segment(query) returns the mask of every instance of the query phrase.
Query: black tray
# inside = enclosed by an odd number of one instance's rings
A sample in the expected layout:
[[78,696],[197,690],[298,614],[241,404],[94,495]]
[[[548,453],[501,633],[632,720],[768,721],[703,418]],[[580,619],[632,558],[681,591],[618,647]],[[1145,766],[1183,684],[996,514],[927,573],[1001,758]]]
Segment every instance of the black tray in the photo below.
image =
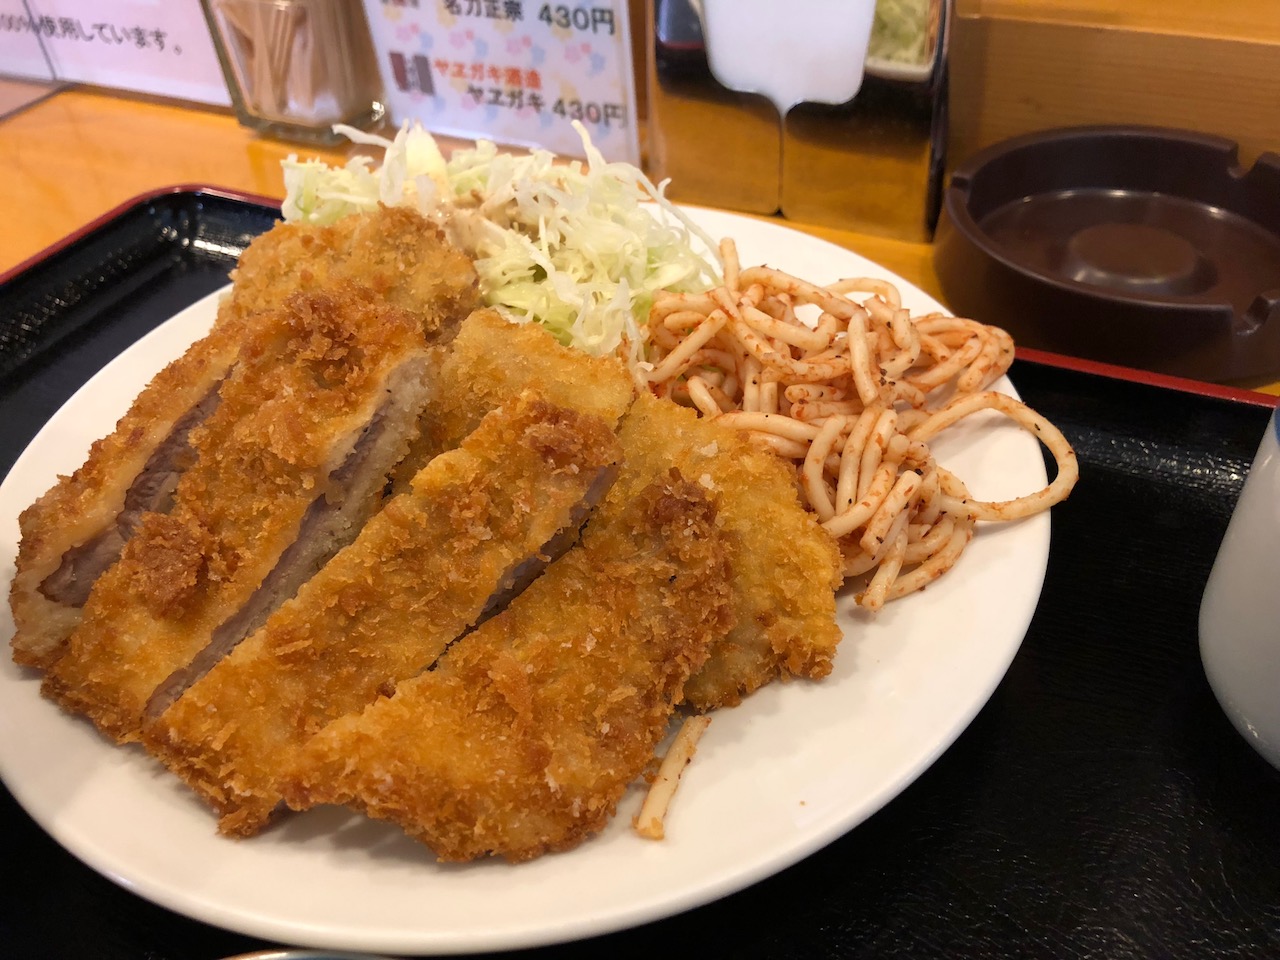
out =
[[[1245,745],[1217,707],[1199,664],[1196,623],[1200,592],[1269,413],[1267,397],[1121,378],[1038,355],[1017,361],[1011,375],[1023,397],[1062,428],[1080,453],[1082,480],[1070,500],[1055,509],[1047,580],[1023,647],[990,701],[952,747],[907,790],[864,824],[801,863],[740,893],[673,918],[598,939],[520,954],[529,957],[934,957],[1280,957],[1280,775]],[[6,472],[28,441],[80,384],[137,337],[223,282],[239,250],[279,215],[275,208],[214,190],[161,192],[125,207],[0,282],[0,472]],[[258,940],[204,926],[149,903],[84,867],[36,826],[5,791],[0,795],[0,957],[206,960],[266,946]]]

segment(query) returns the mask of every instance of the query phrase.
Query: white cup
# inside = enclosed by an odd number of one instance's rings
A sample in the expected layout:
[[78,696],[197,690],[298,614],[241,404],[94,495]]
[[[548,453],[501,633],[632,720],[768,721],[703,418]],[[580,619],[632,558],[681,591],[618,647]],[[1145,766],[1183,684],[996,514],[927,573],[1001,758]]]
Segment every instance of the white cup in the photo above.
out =
[[1201,657],[1210,684],[1225,713],[1250,744],[1271,763],[1280,768],[1280,421],[1274,411],[1219,550],[1202,598],[1199,623]]

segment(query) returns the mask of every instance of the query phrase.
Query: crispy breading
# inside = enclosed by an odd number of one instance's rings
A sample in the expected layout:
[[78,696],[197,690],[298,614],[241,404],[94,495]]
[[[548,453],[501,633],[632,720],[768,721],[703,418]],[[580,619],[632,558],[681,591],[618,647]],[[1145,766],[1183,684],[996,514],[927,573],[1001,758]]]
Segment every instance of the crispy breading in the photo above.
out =
[[[188,412],[214,393],[232,365],[255,315],[278,308],[294,293],[340,279],[353,279],[414,315],[427,339],[444,342],[451,338],[460,320],[479,302],[478,281],[469,259],[449,244],[435,224],[411,210],[383,207],[376,211],[344,218],[332,226],[280,223],[248,245],[233,273],[233,290],[220,304],[214,329],[161,372],[142,390],[110,435],[94,443],[84,465],[58,483],[20,515],[21,536],[10,600],[16,628],[11,644],[14,661],[45,670],[63,653],[67,639],[81,619],[82,607],[93,579],[109,566],[133,532],[134,518],[124,519],[131,486],[161,445],[180,442]],[[97,544],[100,563],[73,566],[76,551],[86,553]],[[74,597],[57,596],[50,578],[58,575],[73,586]],[[151,508],[168,509],[167,496]],[[185,450],[179,455],[180,468],[190,459]]]
[[299,809],[322,803],[344,803],[398,824],[443,860],[464,861],[491,854],[516,862],[575,846],[606,825],[628,785],[640,776],[663,736],[685,680],[727,626],[730,573],[709,493],[674,472],[625,497],[612,493],[585,530],[581,545],[562,557],[503,613],[454,644],[433,670],[400,684],[393,695],[327,727],[307,745],[286,798]]
[[[67,639],[81,619],[82,598],[69,602],[51,594],[44,583],[61,570],[68,553],[92,544],[100,535],[113,538],[121,546],[133,529],[115,530],[132,484],[158,448],[167,441],[187,414],[218,387],[238,352],[240,336],[234,326],[223,324],[191,347],[182,357],[168,365],[141,392],[111,434],[93,444],[85,463],[70,476],[64,476],[19,516],[20,539],[9,599],[16,629],[11,641],[14,662],[46,670],[63,652]],[[86,593],[91,583],[76,584],[77,592]],[[178,453],[178,459],[189,459],[189,454]],[[111,556],[118,556],[118,544]]]
[[407,479],[433,456],[458,444],[478,423],[485,414],[526,389],[534,389],[550,402],[616,421],[633,401],[635,389],[632,377],[622,362],[612,357],[594,357],[562,345],[539,323],[512,323],[492,309],[474,311],[463,322],[436,379],[432,397],[424,413],[419,438],[399,475]]
[[594,357],[561,344],[539,323],[512,323],[490,308],[473,312],[463,323],[449,355],[445,358],[427,414],[434,420],[432,429],[448,443],[468,434],[486,413],[523,389],[537,389],[549,402],[616,420],[629,406],[635,394],[634,383],[624,364],[614,357]]
[[[644,394],[626,419],[622,435],[629,459],[645,465],[647,481],[673,463],[688,477],[705,479],[726,491],[720,522],[727,527],[738,582],[735,589],[736,627],[716,648],[708,665],[689,682],[689,697],[701,710],[731,704],[780,675],[816,678],[827,675],[841,633],[834,621],[834,591],[840,584],[839,557],[833,542],[797,500],[793,476],[779,460],[732,431],[698,418],[694,412]],[[417,452],[443,450],[482,411],[512,390],[536,382],[541,390],[554,383],[558,402],[577,405],[608,400],[612,406],[632,396],[630,374],[616,358],[591,358],[559,344],[542,327],[509,323],[493,311],[481,310],[467,317],[442,368],[437,390],[427,408]]]
[[[86,713],[102,731],[119,740],[136,739],[145,707],[159,687],[188,667],[206,649],[218,628],[251,600],[287,549],[293,547],[307,512],[322,501],[340,502],[332,514],[355,530],[380,504],[386,471],[402,454],[425,397],[424,379],[429,356],[417,318],[383,304],[367,290],[347,285],[325,293],[299,293],[248,327],[235,369],[223,384],[218,409],[191,435],[196,460],[178,481],[169,515],[147,514],[117,563],[97,581],[65,653],[47,672],[43,691],[70,710]],[[374,451],[388,462],[366,468],[361,490],[347,490],[348,457],[371,432],[376,417],[396,420],[398,433],[382,438]]]
[[582,506],[603,494],[621,454],[611,422],[549,404],[526,393],[488,415],[460,447],[434,459],[414,480],[411,491],[393,498],[360,535],[255,632],[144,730],[145,745],[219,812],[222,832],[247,835],[262,827],[280,801],[279,775],[309,736],[330,721],[362,708],[400,680],[426,669],[450,642],[479,619],[488,600],[527,559],[544,549],[560,530],[578,531]]
[[688,703],[700,711],[738,704],[743,697],[776,678],[795,676],[817,679],[827,675],[842,633],[835,621],[834,592],[841,582],[840,558],[834,541],[799,503],[792,471],[771,453],[756,447],[739,433],[697,416],[694,411],[643,393],[625,419],[620,435],[629,465],[629,482],[642,483],[674,466],[718,496],[718,521],[734,573],[734,627],[713,649],[706,665],[691,678],[685,692]]
[[416,316],[427,339],[433,343],[451,340],[460,321],[480,303],[478,279],[470,259],[450,243],[437,225],[410,208],[381,206],[373,211],[346,216],[330,225],[279,223],[248,246],[232,274],[232,298],[238,311],[250,312],[277,306],[297,290],[321,288],[336,280],[354,282],[371,289],[379,298]]

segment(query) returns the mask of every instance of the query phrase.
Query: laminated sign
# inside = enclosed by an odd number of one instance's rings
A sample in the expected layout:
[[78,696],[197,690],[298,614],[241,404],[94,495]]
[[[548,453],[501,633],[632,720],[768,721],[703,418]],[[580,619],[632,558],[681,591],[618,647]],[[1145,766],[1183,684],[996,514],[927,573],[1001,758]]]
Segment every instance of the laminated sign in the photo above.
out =
[[582,156],[582,142],[571,124],[576,119],[585,125],[595,146],[610,160],[640,161],[633,71],[626,0],[598,0],[584,5],[533,0],[364,0],[384,82],[388,110],[394,121],[417,120],[432,132],[469,138],[481,137],[513,145],[545,148],[561,154]]
[[0,74],[36,79],[86,83],[225,106],[231,101],[198,0],[38,0],[0,0]]

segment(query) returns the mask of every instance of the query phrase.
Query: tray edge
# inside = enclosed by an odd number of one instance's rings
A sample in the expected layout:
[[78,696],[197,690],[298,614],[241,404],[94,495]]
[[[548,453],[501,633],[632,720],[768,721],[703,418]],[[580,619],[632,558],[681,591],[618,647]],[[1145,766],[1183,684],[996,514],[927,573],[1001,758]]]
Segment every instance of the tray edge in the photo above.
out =
[[103,228],[137,207],[165,197],[181,194],[206,195],[228,200],[279,209],[281,201],[277,198],[210,184],[188,183],[164,186],[130,197],[74,230],[48,246],[0,274],[0,287],[21,275],[39,267],[50,259],[96,231]]

